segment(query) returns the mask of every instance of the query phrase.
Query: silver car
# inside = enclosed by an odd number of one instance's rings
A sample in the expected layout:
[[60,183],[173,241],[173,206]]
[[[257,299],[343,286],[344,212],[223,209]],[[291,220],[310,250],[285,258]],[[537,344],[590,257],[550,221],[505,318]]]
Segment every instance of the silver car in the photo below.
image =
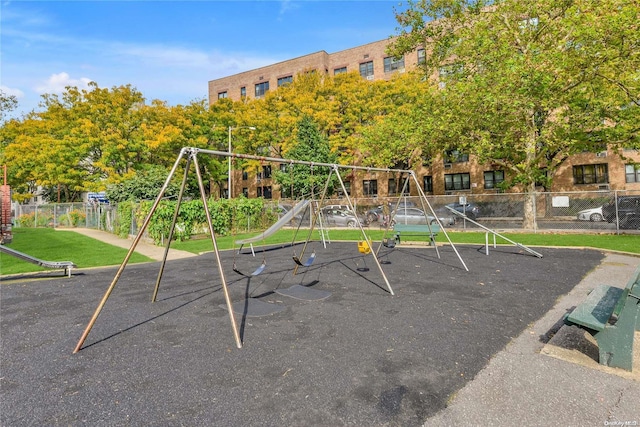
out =
[[[420,224],[424,225],[429,224],[437,224],[437,221],[435,217],[431,215],[426,215],[424,211],[418,208],[406,207],[400,207],[397,212],[393,212],[391,216],[392,216],[391,224],[392,226],[397,223],[402,224]],[[438,215],[438,218],[443,225],[453,225],[455,222],[455,218],[445,215]]]
[[322,218],[325,225],[330,226],[341,226],[345,227],[354,228],[358,227],[358,221],[363,225],[368,224],[364,218],[359,218],[350,212],[344,210],[324,207],[321,211],[322,213]]
[[602,210],[602,206],[598,207],[584,210],[578,212],[577,217],[578,220],[590,221],[594,222],[605,221],[605,219]]

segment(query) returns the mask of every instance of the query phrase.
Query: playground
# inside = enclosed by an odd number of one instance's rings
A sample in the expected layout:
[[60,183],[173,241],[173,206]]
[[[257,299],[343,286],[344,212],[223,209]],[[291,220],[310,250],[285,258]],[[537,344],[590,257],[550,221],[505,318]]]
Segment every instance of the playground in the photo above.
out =
[[[394,227],[395,238],[373,243],[360,224],[361,240],[355,242],[325,241],[321,216],[315,216],[306,237],[287,244],[265,246],[265,238],[291,219],[285,216],[258,236],[237,241],[234,250],[220,251],[205,202],[213,251],[185,258],[169,257],[169,245],[158,262],[131,265],[129,260],[183,155],[187,161],[182,190],[192,161],[204,200],[203,183],[198,171],[197,150],[184,148],[120,267],[75,270],[65,276],[29,275],[6,279],[2,286],[2,393],[0,419],[2,425],[91,425],[290,426],[424,426],[444,415],[455,396],[485,372],[524,336],[529,338],[529,348],[517,357],[534,358],[537,364],[564,363],[539,354],[559,329],[570,306],[558,308],[558,301],[574,291],[594,269],[601,269],[610,255],[594,250],[545,248],[539,252],[507,239],[513,246],[501,246],[477,245],[454,246],[441,223],[417,227]],[[636,389],[613,381],[614,399],[601,399],[586,419],[609,420],[604,414],[628,414]],[[552,371],[529,369],[522,377],[503,384],[506,390],[524,380],[530,392],[549,394],[549,382],[533,384]],[[545,418],[557,422],[584,419],[576,411],[561,411],[564,418],[550,417],[544,404]],[[405,243],[406,233],[421,233],[425,244],[416,247]],[[521,420],[528,419],[529,405],[516,404]],[[323,239],[309,238],[317,220]],[[171,229],[173,234],[182,193],[181,189]],[[617,264],[616,272],[622,264],[637,266],[636,258]],[[452,416],[465,421],[467,408]],[[423,193],[421,207],[432,209]],[[339,179],[338,166],[326,164]],[[585,370],[579,374],[592,380],[593,372]],[[301,200],[290,216],[308,203]],[[519,368],[499,373],[506,378]],[[31,257],[30,262],[47,263]]]
[[[95,425],[388,425],[419,426],[445,408],[454,394],[477,375],[497,353],[553,307],[559,297],[573,289],[604,257],[598,250],[545,249],[543,258],[534,257],[517,247],[498,247],[486,255],[483,247],[465,246],[457,248],[470,271],[464,269],[451,247],[440,247],[440,259],[433,248],[397,246],[380,255],[396,295],[390,294],[370,260],[352,243],[333,242],[325,248],[318,242],[309,242],[316,254],[315,262],[293,274],[292,246],[267,247],[268,267],[257,276],[243,276],[233,272],[233,265],[249,271],[261,264],[261,256],[221,250],[220,257],[243,346],[236,348],[214,252],[166,263],[155,303],[150,302],[161,262],[127,266],[80,352],[72,352],[116,268],[77,270],[72,276],[10,282],[2,285],[3,375],[2,424]],[[254,311],[253,301],[272,310]],[[301,288],[312,292],[289,292]]]

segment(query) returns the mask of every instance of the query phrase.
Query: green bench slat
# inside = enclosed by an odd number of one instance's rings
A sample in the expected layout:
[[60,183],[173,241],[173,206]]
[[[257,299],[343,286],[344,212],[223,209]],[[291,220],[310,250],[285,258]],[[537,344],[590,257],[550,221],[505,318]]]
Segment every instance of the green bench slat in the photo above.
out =
[[618,316],[621,312],[626,302],[626,299],[631,292],[631,296],[640,297],[640,265],[636,270],[633,276],[631,277],[624,290],[624,293],[618,302],[613,312],[614,315]]
[[576,324],[582,325],[593,330],[600,331],[604,330],[624,291],[623,289],[605,285],[600,285],[594,289],[582,303],[567,316],[567,320]]
[[423,235],[429,237],[430,245],[435,245],[435,238],[440,230],[440,227],[436,224],[429,226],[430,225],[408,224],[402,224],[396,223],[394,227],[395,238],[399,243],[402,235]]
[[599,353],[599,363],[603,365],[620,368],[631,371],[633,364],[633,352],[634,330],[640,330],[640,287],[640,265],[624,289],[605,285],[601,285],[594,289],[580,305],[574,309],[572,313],[565,315],[564,320],[566,324],[579,326],[588,330],[597,341]]
[[440,227],[437,225],[431,225],[431,230],[428,225],[408,224],[394,224],[394,231],[402,233],[402,232],[417,233],[431,234],[435,235],[440,231]]

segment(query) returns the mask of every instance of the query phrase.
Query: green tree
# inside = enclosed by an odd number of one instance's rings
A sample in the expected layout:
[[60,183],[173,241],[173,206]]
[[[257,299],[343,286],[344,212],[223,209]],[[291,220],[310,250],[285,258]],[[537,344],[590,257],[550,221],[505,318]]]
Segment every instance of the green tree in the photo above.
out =
[[85,178],[82,169],[78,166],[78,147],[72,141],[72,130],[67,119],[68,111],[58,105],[52,105],[47,112],[40,115],[31,113],[22,120],[11,120],[2,127],[2,162],[9,165],[10,184],[14,187],[16,200],[22,200],[32,196],[39,187],[44,187],[48,200],[56,202],[77,201]]
[[[424,45],[428,53],[423,70],[432,87],[440,85],[440,96],[427,89],[424,93],[433,111],[432,115],[408,114],[409,120],[420,120],[419,132],[422,140],[439,146],[442,151],[453,147],[476,156],[479,162],[505,168],[511,185],[520,184],[529,194],[534,192],[536,183],[545,183],[570,155],[586,151],[600,151],[607,145],[620,153],[624,147],[638,147],[638,132],[640,121],[640,28],[639,3],[634,0],[609,0],[594,2],[590,0],[535,0],[524,2],[517,0],[431,0],[410,1],[407,11],[396,15],[402,29],[389,52],[398,56]],[[525,227],[534,228],[533,200],[525,205]]]
[[[319,197],[322,192],[331,172],[328,167],[313,166],[298,164],[290,164],[283,170],[274,171],[274,179],[281,187],[282,193],[292,198],[303,197]],[[328,141],[320,132],[317,126],[310,117],[304,116],[298,124],[297,141],[295,147],[288,151],[285,158],[312,162],[334,164],[337,157],[330,149]],[[327,190],[327,195],[333,194],[338,183],[335,174],[330,180]]]
[[[160,165],[151,166],[128,179],[108,186],[106,192],[107,198],[112,202],[156,200],[159,192],[167,178],[167,170]],[[176,179],[173,179],[167,188],[164,197],[168,199],[173,199],[177,197],[179,193],[179,185]]]
[[[44,194],[54,201],[77,201],[82,191],[102,191],[109,185],[128,181],[156,166],[169,170],[182,147],[188,145],[206,146],[205,128],[211,128],[205,122],[211,119],[202,102],[195,102],[188,106],[169,107],[163,102],[155,100],[147,106],[141,93],[128,85],[107,89],[99,88],[96,83],[91,83],[88,89],[81,90],[68,86],[62,95],[45,94],[41,104],[43,111],[29,114],[22,119],[5,122],[0,130],[0,159],[10,166],[10,179],[21,200],[32,196],[39,186],[46,188]],[[186,195],[197,193],[196,181],[190,180]]]
[[7,114],[16,109],[18,105],[18,100],[16,96],[7,94],[4,91],[0,90],[0,122],[4,121]]

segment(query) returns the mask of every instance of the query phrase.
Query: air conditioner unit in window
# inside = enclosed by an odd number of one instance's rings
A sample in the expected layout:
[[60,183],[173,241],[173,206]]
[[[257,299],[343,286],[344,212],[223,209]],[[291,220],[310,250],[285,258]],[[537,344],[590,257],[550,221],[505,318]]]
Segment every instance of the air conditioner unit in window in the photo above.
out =
[[598,185],[598,190],[609,190],[610,188],[609,184],[601,184],[603,185]]
[[607,151],[604,151],[596,153],[596,157],[607,157]]
[[366,78],[366,79],[371,81],[374,80],[374,75],[368,75]]
[[444,163],[444,168],[446,169],[450,169],[452,168],[452,164],[450,163]]

